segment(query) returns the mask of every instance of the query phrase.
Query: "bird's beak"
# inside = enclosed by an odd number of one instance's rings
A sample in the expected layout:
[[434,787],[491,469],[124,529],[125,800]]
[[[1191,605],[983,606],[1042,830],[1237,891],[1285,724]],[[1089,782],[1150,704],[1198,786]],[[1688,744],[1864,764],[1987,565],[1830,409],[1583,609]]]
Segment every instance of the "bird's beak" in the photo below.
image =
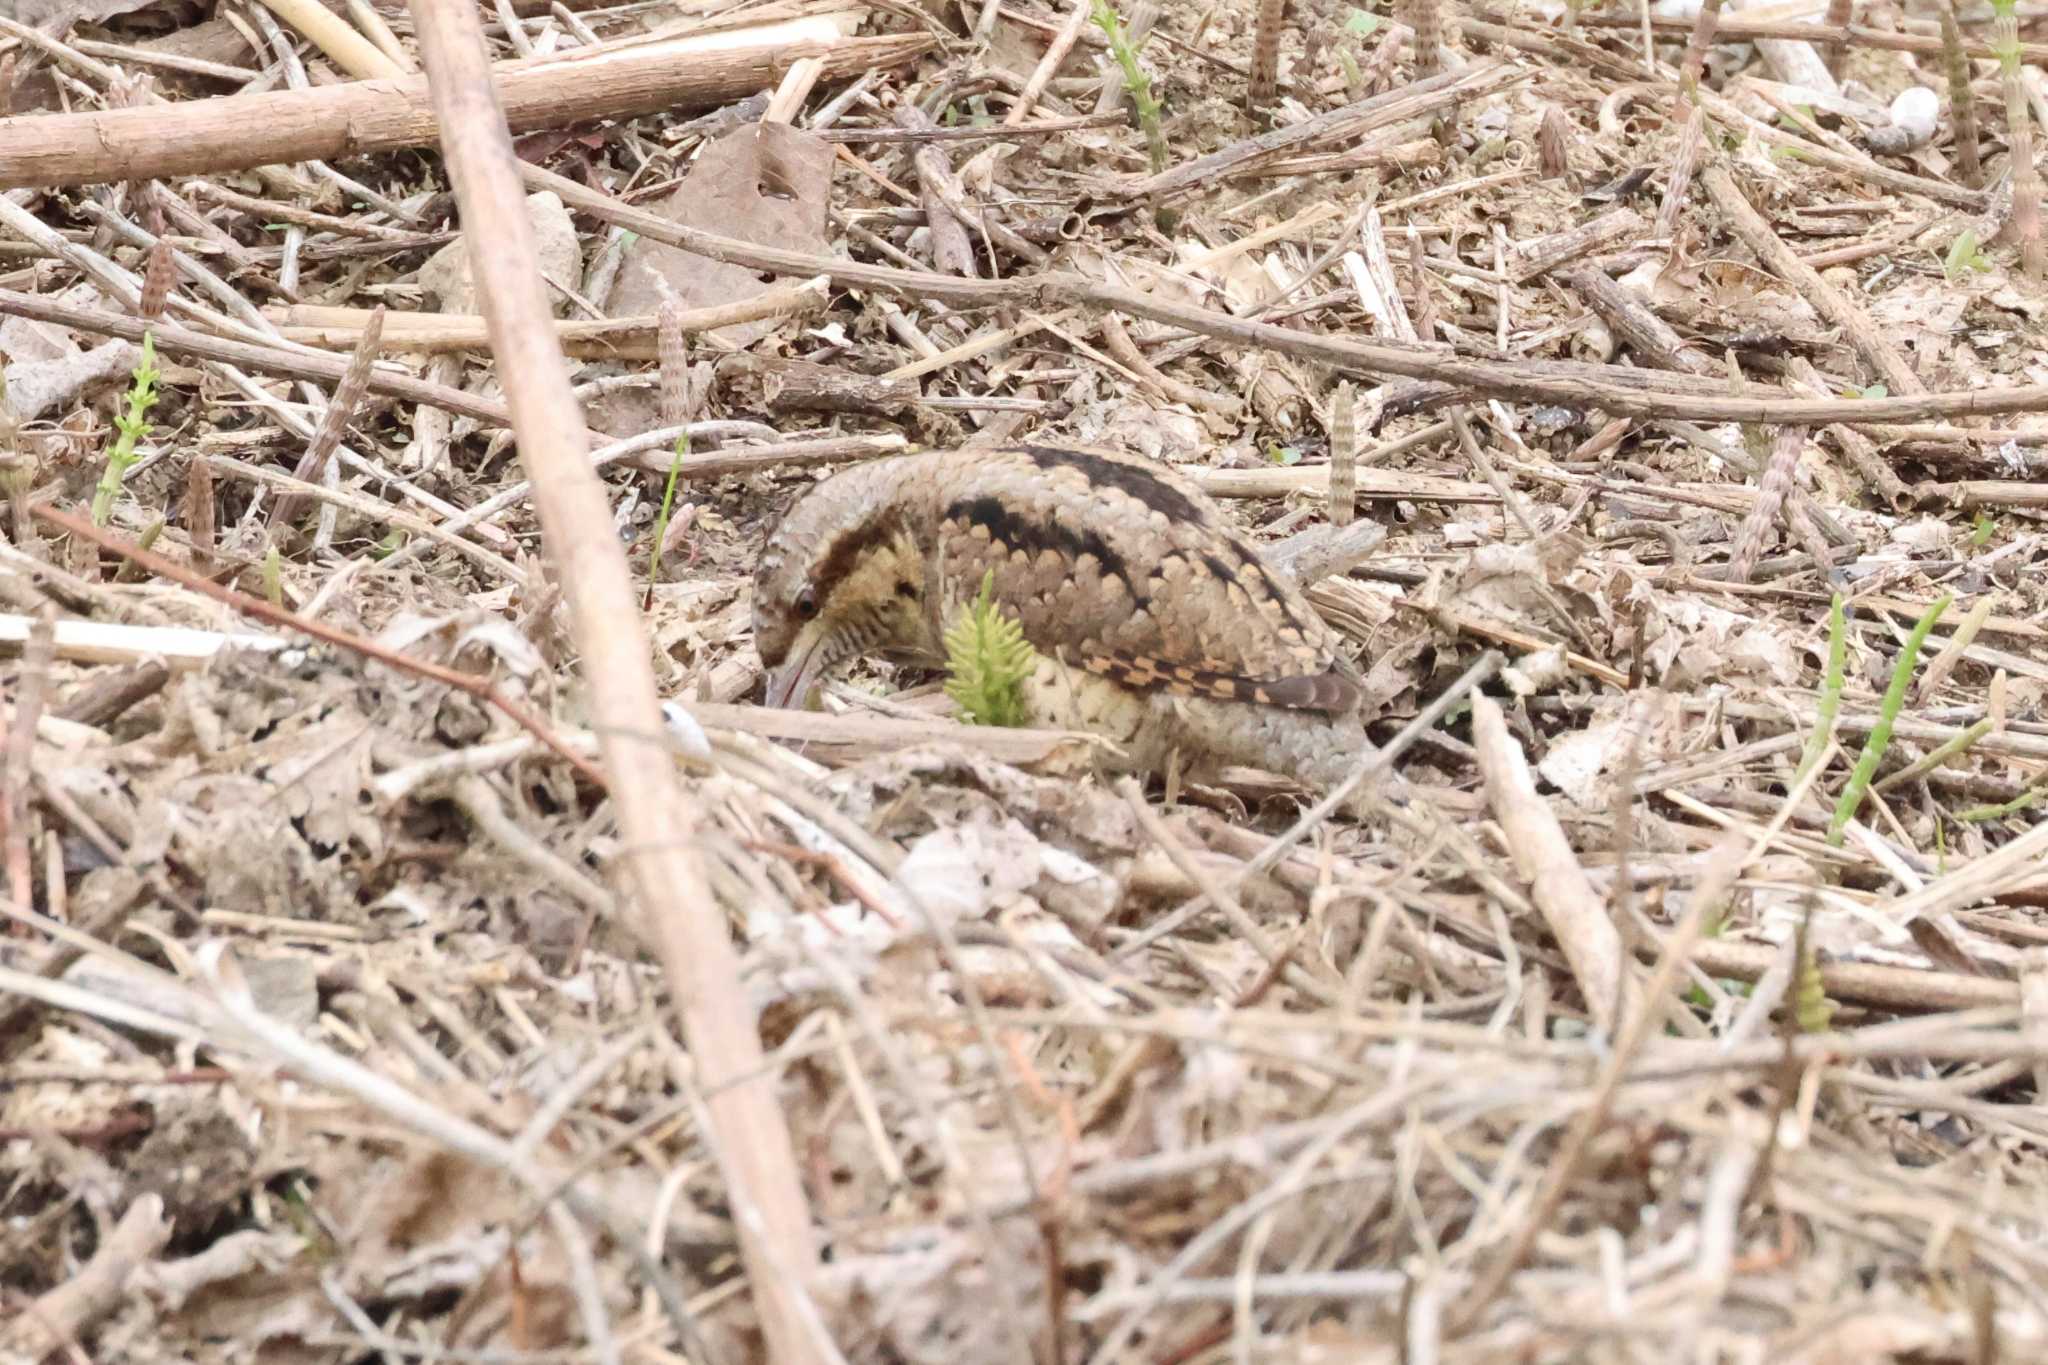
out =
[[793,652],[781,667],[770,671],[767,678],[765,702],[768,707],[781,709],[802,708],[823,670],[825,634],[821,631],[816,633]]

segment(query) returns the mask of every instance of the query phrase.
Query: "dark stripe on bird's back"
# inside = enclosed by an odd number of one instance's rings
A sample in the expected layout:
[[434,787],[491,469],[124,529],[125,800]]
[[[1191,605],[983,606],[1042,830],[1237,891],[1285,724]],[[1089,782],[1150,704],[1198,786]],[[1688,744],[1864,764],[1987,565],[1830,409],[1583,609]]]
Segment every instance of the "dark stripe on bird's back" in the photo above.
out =
[[1084,554],[1094,556],[1104,577],[1127,578],[1125,559],[1092,529],[1076,531],[1055,521],[1045,522],[1019,517],[994,496],[982,496],[956,501],[946,508],[945,518],[986,529],[992,540],[1013,551],[1021,550],[1033,558],[1049,549],[1073,564]]
[[1201,551],[1201,558],[1210,572],[1223,582],[1234,582],[1254,598],[1262,596],[1276,608],[1286,624],[1306,638],[1313,638],[1313,629],[1297,616],[1286,592],[1273,576],[1263,559],[1254,548],[1238,537],[1227,532],[1220,532],[1219,536],[1237,558],[1237,565],[1230,565],[1221,556],[1209,551]]
[[1340,713],[1354,709],[1359,698],[1356,688],[1335,672],[1264,679],[1249,678],[1229,671],[1198,666],[1171,665],[1146,655],[1110,653],[1083,655],[1082,666],[1139,692],[1163,691],[1286,709]]
[[1157,511],[1173,521],[1193,525],[1207,525],[1202,509],[1183,492],[1141,465],[1108,458],[1088,452],[1032,445],[1018,447],[1039,469],[1072,468],[1082,473],[1092,485],[1117,489],[1151,510]]
[[1223,581],[1236,581],[1255,596],[1259,588],[1276,605],[1286,623],[1305,637],[1313,638],[1313,628],[1296,615],[1284,589],[1277,583],[1256,551],[1224,527],[1213,526],[1199,505],[1178,488],[1140,464],[1107,458],[1090,452],[1038,445],[1023,445],[1016,448],[1041,469],[1072,468],[1080,471],[1092,485],[1114,488],[1178,523],[1209,528],[1226,541],[1241,560],[1237,571],[1228,570],[1218,558],[1204,554],[1205,565]]

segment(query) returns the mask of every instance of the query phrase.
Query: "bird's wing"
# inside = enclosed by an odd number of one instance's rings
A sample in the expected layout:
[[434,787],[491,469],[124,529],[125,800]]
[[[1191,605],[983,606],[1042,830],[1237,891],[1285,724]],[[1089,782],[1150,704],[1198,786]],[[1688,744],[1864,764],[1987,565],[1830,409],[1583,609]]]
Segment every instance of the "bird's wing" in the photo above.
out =
[[1355,670],[1339,650],[1336,636],[1296,589],[1275,575],[1211,500],[1151,462],[1104,452],[1024,446],[968,454],[934,472],[939,527],[934,548],[941,608],[973,598],[991,570],[994,598],[1017,617],[1034,648],[1131,686],[1300,709],[1340,712],[1355,709],[1362,693]]

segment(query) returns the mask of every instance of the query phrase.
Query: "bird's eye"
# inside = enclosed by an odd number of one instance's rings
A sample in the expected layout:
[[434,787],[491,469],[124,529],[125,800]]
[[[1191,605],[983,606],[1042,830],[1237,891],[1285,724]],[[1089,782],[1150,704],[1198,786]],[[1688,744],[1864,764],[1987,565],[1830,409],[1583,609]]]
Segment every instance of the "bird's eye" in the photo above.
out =
[[819,607],[814,590],[807,588],[798,598],[796,602],[796,609],[801,618],[808,620],[814,618],[818,613]]

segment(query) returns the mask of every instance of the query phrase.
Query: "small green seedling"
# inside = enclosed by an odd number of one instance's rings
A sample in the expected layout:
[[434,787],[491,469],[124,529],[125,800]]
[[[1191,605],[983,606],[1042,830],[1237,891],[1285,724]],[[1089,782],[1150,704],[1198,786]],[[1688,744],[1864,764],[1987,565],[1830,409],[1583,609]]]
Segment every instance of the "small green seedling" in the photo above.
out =
[[1825,1033],[1831,1028],[1836,1008],[1835,1003],[1827,996],[1817,956],[1810,944],[1805,944],[1800,955],[1793,995],[1793,1011],[1799,1030],[1804,1033]]
[[1036,665],[1037,656],[1014,618],[1006,617],[993,600],[993,569],[985,574],[977,600],[959,615],[945,635],[949,676],[943,690],[971,723],[1007,727],[1021,726],[1024,718],[1022,687]]
[[141,355],[132,373],[132,383],[126,395],[126,411],[116,414],[117,435],[93,498],[92,520],[95,525],[105,525],[129,471],[138,460],[136,446],[149,431],[148,414],[158,400],[156,385],[161,375],[155,364],[153,333],[145,332]]
[[1918,664],[1920,651],[1931,630],[1951,602],[1953,594],[1944,594],[1917,619],[1896,660],[1875,726],[1871,728],[1852,775],[1833,812],[1826,840],[1831,848],[1843,845],[1846,827],[1862,803],[1892,735],[1893,729]]
[[1139,62],[1138,46],[1132,43],[1114,6],[1107,0],[1095,0],[1092,20],[1104,33],[1112,54],[1122,69],[1126,91],[1130,96],[1141,128],[1145,134],[1152,173],[1157,174],[1165,169],[1168,157],[1161,119],[1163,106],[1154,94],[1150,75]]
[[648,586],[642,610],[651,607],[655,585],[659,575],[662,548],[665,542],[681,465],[689,450],[689,434],[687,430],[677,436],[649,552]]
[[1809,737],[1792,783],[1795,788],[1827,749],[1840,706],[1846,665],[1845,604],[1840,593],[1836,593],[1831,602],[1828,659],[1817,704],[1817,717],[1814,731]]
[[284,608],[281,555],[277,546],[273,543],[267,550],[261,566],[261,579],[265,598],[274,608]]

